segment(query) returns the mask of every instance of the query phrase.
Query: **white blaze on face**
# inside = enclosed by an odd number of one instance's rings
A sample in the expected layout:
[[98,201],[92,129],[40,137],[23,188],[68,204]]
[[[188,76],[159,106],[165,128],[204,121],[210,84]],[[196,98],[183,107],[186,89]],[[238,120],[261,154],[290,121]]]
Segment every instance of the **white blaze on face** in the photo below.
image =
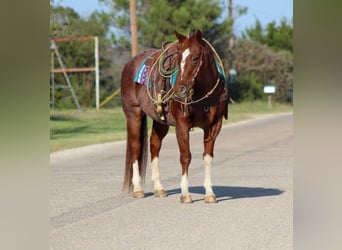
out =
[[190,51],[188,47],[182,54],[182,60],[180,65],[181,67],[181,79],[182,81],[182,77],[184,72],[184,68],[187,56],[188,57],[190,53]]

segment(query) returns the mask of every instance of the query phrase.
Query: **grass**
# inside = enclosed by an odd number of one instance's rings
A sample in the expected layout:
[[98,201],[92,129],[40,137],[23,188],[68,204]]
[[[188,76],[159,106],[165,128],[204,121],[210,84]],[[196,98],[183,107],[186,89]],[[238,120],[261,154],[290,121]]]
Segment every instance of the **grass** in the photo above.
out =
[[272,107],[270,108],[268,107],[268,103],[266,102],[259,101],[255,101],[253,102],[247,102],[243,103],[229,104],[229,108],[228,110],[229,116],[228,120],[224,120],[224,124],[236,122],[243,120],[251,119],[259,115],[276,113],[287,112],[292,112],[293,108],[292,106],[288,104],[272,103]]
[[77,110],[62,110],[50,111],[50,152],[92,144],[101,143],[124,139],[126,134],[125,129],[125,118],[121,109],[117,108],[118,109],[105,110],[107,109],[99,110],[87,110],[82,112]]
[[[50,111],[50,152],[53,152],[66,149],[93,144],[108,142],[126,139],[126,124],[124,115],[120,107],[113,109],[107,109],[95,110],[93,109],[81,111],[75,110],[54,110]],[[253,103],[231,104],[229,106],[229,119],[225,123],[232,123],[243,120],[250,119],[258,115],[263,114],[292,111],[292,107],[289,105],[274,103],[272,108],[268,108],[267,103],[263,102],[251,102]],[[149,119],[149,125],[151,128],[151,122]],[[175,131],[172,128],[170,132]]]

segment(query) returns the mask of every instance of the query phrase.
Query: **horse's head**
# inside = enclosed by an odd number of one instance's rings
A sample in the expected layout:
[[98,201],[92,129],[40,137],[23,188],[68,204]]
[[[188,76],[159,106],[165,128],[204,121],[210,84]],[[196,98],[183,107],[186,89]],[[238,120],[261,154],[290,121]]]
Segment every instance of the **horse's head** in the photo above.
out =
[[178,39],[177,47],[178,55],[178,66],[179,70],[177,80],[175,84],[174,89],[175,94],[178,98],[183,99],[191,95],[193,91],[193,87],[195,79],[200,69],[202,64],[203,50],[205,43],[202,38],[202,33],[198,29],[197,32],[192,35],[187,37],[175,31],[175,34]]

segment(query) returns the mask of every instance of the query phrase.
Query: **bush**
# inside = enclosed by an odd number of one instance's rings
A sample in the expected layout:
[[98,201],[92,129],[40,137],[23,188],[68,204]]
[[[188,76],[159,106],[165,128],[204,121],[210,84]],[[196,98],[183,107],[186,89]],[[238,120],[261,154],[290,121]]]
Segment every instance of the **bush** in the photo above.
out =
[[234,100],[238,102],[249,101],[259,100],[263,99],[264,95],[263,90],[263,83],[261,83],[257,82],[257,81],[253,75],[249,74],[237,79],[237,81],[229,86],[229,91],[230,95]]

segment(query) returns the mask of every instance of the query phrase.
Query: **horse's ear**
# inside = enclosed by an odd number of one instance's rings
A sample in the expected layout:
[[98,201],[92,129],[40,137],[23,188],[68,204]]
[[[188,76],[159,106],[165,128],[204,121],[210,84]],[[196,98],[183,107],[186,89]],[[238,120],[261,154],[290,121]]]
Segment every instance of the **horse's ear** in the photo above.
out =
[[175,30],[175,34],[181,44],[185,39],[186,41],[186,36],[185,36],[181,34],[176,31]]
[[199,30],[197,30],[196,35],[198,41],[201,42],[202,42],[202,32]]
[[206,43],[203,39],[202,32],[199,30],[197,30],[196,35],[197,41],[203,46],[207,45],[206,44]]

